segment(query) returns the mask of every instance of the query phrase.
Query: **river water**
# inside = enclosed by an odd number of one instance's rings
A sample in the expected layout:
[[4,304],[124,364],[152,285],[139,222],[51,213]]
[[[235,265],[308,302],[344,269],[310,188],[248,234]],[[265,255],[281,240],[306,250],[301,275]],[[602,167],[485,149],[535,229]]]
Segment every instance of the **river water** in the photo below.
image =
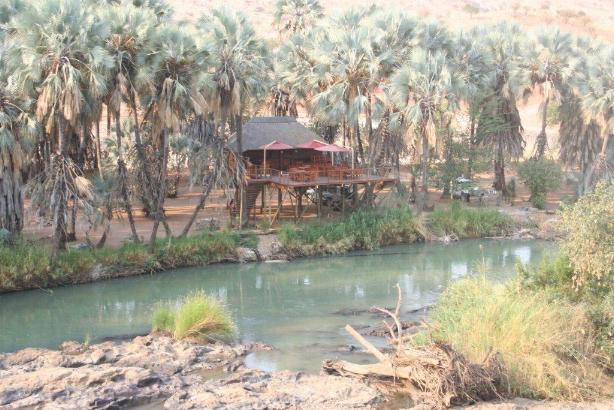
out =
[[122,337],[150,331],[152,309],[160,301],[176,301],[193,291],[202,290],[226,301],[238,325],[241,340],[267,343],[275,347],[275,351],[254,353],[247,358],[247,365],[266,370],[299,370],[317,372],[324,358],[349,358],[348,348],[353,342],[343,328],[347,322],[356,326],[379,324],[382,318],[366,312],[351,315],[347,312],[363,311],[374,305],[393,306],[396,302],[395,283],[402,287],[405,319],[416,318],[408,311],[433,304],[449,283],[479,270],[477,266],[486,265],[489,277],[502,281],[513,276],[516,262],[537,263],[544,254],[554,250],[554,244],[540,241],[499,241],[479,240],[450,244],[417,244],[389,247],[373,252],[356,253],[344,256],[301,259],[287,263],[223,264],[67,287],[0,295],[0,351],[7,352],[26,347],[41,347],[56,348],[62,341],[71,340],[96,342],[111,337]]

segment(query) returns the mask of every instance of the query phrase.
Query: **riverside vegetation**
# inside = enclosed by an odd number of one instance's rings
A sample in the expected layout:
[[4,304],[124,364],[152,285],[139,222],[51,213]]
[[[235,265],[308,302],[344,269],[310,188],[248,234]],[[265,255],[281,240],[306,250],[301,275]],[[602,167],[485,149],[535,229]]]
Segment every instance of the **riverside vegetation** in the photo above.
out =
[[241,246],[255,246],[255,235],[228,231],[202,232],[184,238],[177,238],[156,241],[153,249],[143,244],[129,243],[117,248],[91,249],[76,249],[61,253],[56,259],[52,258],[49,249],[39,242],[21,239],[0,244],[0,292],[15,291],[34,288],[49,287],[87,282],[100,279],[156,272],[182,267],[197,266],[236,258],[236,249]]
[[[238,247],[256,248],[257,236],[248,232],[220,231],[216,232],[200,232],[184,238],[157,241],[153,250],[144,244],[128,243],[118,248],[88,249],[75,249],[61,253],[56,259],[52,258],[48,248],[39,242],[12,238],[0,243],[0,292],[5,292],[82,283],[102,279],[165,271],[175,268],[206,265],[212,263],[236,260]],[[454,233],[460,238],[473,238],[502,235],[511,232],[513,223],[510,217],[491,208],[468,208],[454,202],[449,208],[438,209],[433,213],[432,222],[427,224],[407,207],[402,207],[382,210],[373,209],[360,210],[343,219],[321,221],[297,225],[283,224],[279,234],[282,250],[290,256],[303,256],[321,254],[337,254],[359,249],[370,250],[389,245],[421,241],[432,236]]]
[[545,260],[536,267],[518,266],[519,277],[508,284],[497,284],[480,277],[461,280],[446,290],[430,316],[431,330],[414,339],[417,344],[432,339],[445,341],[473,361],[480,362],[492,352],[501,354],[509,379],[509,394],[537,398],[576,400],[593,399],[614,394],[614,381],[611,377],[614,361],[614,292],[611,287],[614,277],[614,187],[600,184],[593,193],[585,195],[575,204],[561,210],[561,219],[566,235],[562,240],[561,253]]

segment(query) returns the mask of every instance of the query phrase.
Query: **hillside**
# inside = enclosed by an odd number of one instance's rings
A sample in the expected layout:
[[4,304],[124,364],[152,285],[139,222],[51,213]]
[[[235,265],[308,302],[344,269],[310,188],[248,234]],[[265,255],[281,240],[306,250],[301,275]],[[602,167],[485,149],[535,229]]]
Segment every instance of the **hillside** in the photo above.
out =
[[[372,4],[386,8],[397,7],[410,13],[444,22],[453,28],[470,27],[477,24],[486,24],[505,19],[511,19],[529,28],[547,25],[557,25],[569,31],[595,36],[605,40],[614,40],[614,2],[610,0],[490,0],[463,1],[459,0],[376,0],[372,1],[358,0],[320,0],[327,13],[334,13],[352,6],[364,6]],[[276,33],[273,15],[276,0],[259,1],[255,0],[227,0],[222,3],[218,0],[168,0],[175,10],[177,19],[195,20],[210,8],[223,4],[246,13],[264,36],[274,37]]]

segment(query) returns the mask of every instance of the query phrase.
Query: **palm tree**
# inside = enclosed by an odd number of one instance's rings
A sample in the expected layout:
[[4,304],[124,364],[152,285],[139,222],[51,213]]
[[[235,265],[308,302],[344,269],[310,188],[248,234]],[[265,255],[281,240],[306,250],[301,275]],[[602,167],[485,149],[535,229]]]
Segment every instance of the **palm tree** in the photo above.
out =
[[442,113],[455,111],[457,105],[460,85],[450,69],[448,60],[443,52],[432,53],[422,49],[417,49],[412,54],[410,60],[395,73],[392,79],[390,87],[391,98],[401,110],[406,124],[413,131],[416,148],[416,152],[421,152],[421,161],[422,187],[423,197],[421,203],[425,206],[428,196],[428,168],[430,147],[436,145],[440,137],[437,130],[437,122]]
[[[238,156],[242,155],[243,140],[242,129],[243,113],[250,100],[259,101],[264,100],[269,88],[271,66],[269,60],[268,51],[265,44],[256,34],[251,24],[243,14],[231,11],[225,8],[219,8],[200,19],[198,26],[203,35],[203,47],[209,54],[211,67],[206,84],[206,93],[209,97],[215,117],[219,119],[220,135],[225,139],[227,122],[230,118],[231,131],[235,132],[237,150]],[[245,205],[244,190],[240,189],[241,199],[239,203],[241,207]],[[239,214],[247,216],[242,208]],[[242,227],[247,219],[240,221]]]
[[484,89],[485,94],[480,104],[476,137],[480,145],[491,149],[494,154],[494,167],[495,175],[494,188],[506,195],[508,195],[505,178],[505,164],[506,156],[517,158],[522,155],[524,148],[523,130],[519,113],[516,104],[516,98],[518,91],[521,87],[519,83],[519,64],[526,49],[526,42],[522,32],[518,26],[506,23],[501,23],[485,30],[482,40],[485,54],[491,67]]
[[250,99],[261,100],[267,95],[270,66],[268,51],[265,44],[256,34],[249,20],[241,13],[235,12],[225,8],[218,8],[201,18],[197,24],[203,36],[203,47],[209,55],[209,62],[211,69],[207,78],[206,89],[214,114],[219,120],[221,134],[225,136],[225,127],[230,120],[232,130],[236,130],[238,152],[242,153],[242,141],[241,126],[243,111]]
[[524,68],[529,76],[528,83],[533,87],[538,86],[543,97],[540,109],[542,115],[540,132],[536,139],[534,151],[534,158],[539,159],[543,158],[548,143],[546,131],[549,107],[551,102],[560,102],[561,92],[571,74],[570,65],[570,59],[573,58],[572,39],[571,34],[555,30],[540,31],[536,35],[536,48],[529,48],[532,54],[529,58]]
[[277,0],[274,17],[279,33],[292,33],[303,32],[314,26],[323,16],[323,9],[318,0]]
[[589,71],[579,86],[579,90],[582,96],[582,103],[585,116],[594,120],[601,128],[601,149],[588,170],[584,183],[584,191],[590,190],[599,176],[609,182],[613,179],[611,159],[610,137],[614,131],[614,46],[604,46],[602,50],[593,57],[588,65]]
[[[122,103],[126,104],[130,109],[133,122],[133,128],[136,141],[136,149],[138,160],[137,166],[143,176],[143,186],[146,188],[142,191],[145,209],[152,209],[155,195],[152,189],[152,180],[147,159],[140,134],[135,83],[137,72],[137,57],[144,47],[157,23],[156,16],[151,10],[144,8],[137,8],[130,4],[100,8],[100,19],[109,23],[109,34],[105,41],[106,49],[113,61],[113,65],[109,73],[109,84],[108,95],[104,98],[109,112],[114,117],[115,125],[119,190],[121,194],[134,240],[139,241],[134,221],[128,190],[128,174],[124,154],[125,150],[122,139],[124,135],[120,118]],[[101,145],[98,140],[97,148]]]
[[106,92],[104,74],[110,63],[107,53],[101,45],[106,28],[79,0],[50,0],[35,2],[15,19],[15,31],[19,33],[19,41],[14,43],[16,51],[11,58],[11,66],[15,68],[13,79],[19,88],[36,99],[36,117],[44,125],[43,132],[51,154],[46,160],[47,168],[44,175],[37,179],[41,188],[37,197],[39,202],[33,204],[43,207],[51,207],[53,222],[53,254],[57,255],[58,250],[65,249],[67,204],[70,199],[75,207],[79,202],[83,207],[89,194],[80,175],[81,171],[74,163],[70,153],[78,152],[78,140],[73,137],[85,125],[81,117],[92,111],[87,105],[84,89],[92,98],[101,98]]
[[[158,179],[156,183],[158,189],[154,209],[154,225],[150,239],[151,247],[155,242],[160,222],[164,219],[163,208],[167,190],[167,175],[170,134],[180,132],[187,118],[194,113],[202,113],[205,108],[199,102],[203,100],[197,90],[200,75],[204,67],[205,55],[195,42],[193,32],[165,25],[158,28],[139,56],[138,61],[141,68],[137,75],[137,84],[143,104],[147,108],[144,120],[148,122],[152,140],[158,151]],[[167,235],[171,234],[167,229]]]
[[28,113],[28,103],[9,90],[5,70],[0,69],[0,213],[0,229],[5,230],[12,234],[17,234],[21,232],[24,222],[23,183],[23,177],[26,173],[29,155],[33,148],[39,131],[38,125],[33,116]]

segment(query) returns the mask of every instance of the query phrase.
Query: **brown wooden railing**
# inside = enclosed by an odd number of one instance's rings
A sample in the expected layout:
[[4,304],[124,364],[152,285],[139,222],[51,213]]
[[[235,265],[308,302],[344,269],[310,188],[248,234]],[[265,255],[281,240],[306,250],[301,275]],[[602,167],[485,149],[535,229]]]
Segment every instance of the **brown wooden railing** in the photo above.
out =
[[247,172],[248,177],[253,180],[269,181],[282,184],[305,183],[316,183],[327,184],[339,182],[339,183],[363,180],[369,180],[389,178],[392,176],[392,167],[362,168],[332,167],[318,167],[292,168],[287,171],[283,171],[255,166],[248,169]]

